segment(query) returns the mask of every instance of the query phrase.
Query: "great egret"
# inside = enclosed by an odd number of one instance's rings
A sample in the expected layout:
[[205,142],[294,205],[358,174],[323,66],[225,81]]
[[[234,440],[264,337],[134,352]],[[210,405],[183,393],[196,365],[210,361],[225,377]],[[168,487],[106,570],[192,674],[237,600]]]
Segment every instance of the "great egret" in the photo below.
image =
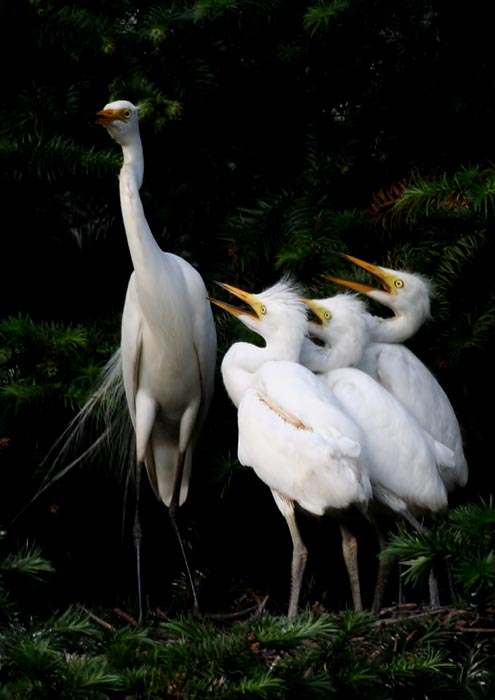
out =
[[[191,470],[192,454],[213,395],[216,354],[216,333],[212,311],[203,279],[196,269],[179,256],[161,250],[147,223],[139,193],[144,173],[144,160],[138,120],[138,107],[127,101],[120,100],[107,104],[97,115],[97,123],[103,125],[111,136],[122,148],[123,160],[119,178],[120,200],[123,220],[133,267],[127,290],[122,320],[120,355],[127,405],[135,432],[138,485],[143,465],[156,495],[169,509],[170,520],[178,537],[190,579],[196,610],[198,604],[176,520],[176,510],[187,498]],[[136,545],[138,556],[138,587],[140,613],[142,606],[139,572],[140,526],[137,518],[135,529]]]
[[431,283],[423,276],[377,266],[350,255],[342,254],[342,256],[369,272],[381,282],[383,290],[365,284],[325,275],[326,279],[355,290],[393,310],[393,317],[383,318],[368,313],[370,339],[357,366],[377,380],[400,401],[434,439],[450,448],[455,456],[454,468],[441,469],[441,475],[449,492],[466,485],[468,477],[468,467],[464,452],[461,429],[449,398],[431,371],[402,343],[414,335],[430,314]]
[[[369,340],[366,306],[354,295],[342,294],[326,299],[305,299],[320,324],[311,323],[311,334],[321,341],[322,345],[306,340],[301,353],[301,362],[315,372],[332,390],[344,407],[360,426],[366,438],[366,444],[374,502],[383,505],[397,517],[405,519],[417,529],[422,529],[417,518],[444,513],[448,504],[447,491],[440,475],[440,468],[451,469],[454,465],[454,454],[449,448],[433,439],[399,401],[371,376],[351,365],[358,365],[361,355]],[[377,611],[381,602],[386,571],[380,566],[372,609]],[[376,523],[380,546],[384,542]],[[431,579],[431,591],[435,596],[435,582]],[[369,513],[374,514],[371,504]]]
[[[251,294],[230,285],[220,285],[250,306],[247,311],[218,300],[211,301],[235,316],[246,326],[264,338],[265,348],[244,342],[234,343],[225,354],[221,366],[223,380],[227,391],[238,412],[238,457],[241,464],[252,467],[260,479],[270,488],[277,506],[286,520],[293,543],[290,598],[288,612],[289,619],[296,615],[307,553],[296,523],[295,504],[318,517],[331,512],[338,518],[353,505],[364,511],[371,493],[366,457],[360,448],[364,437],[355,422],[346,415],[327,387],[298,361],[307,321],[307,310],[300,298],[300,289],[285,278],[261,294]],[[346,526],[341,523],[344,558],[348,570],[355,609],[361,609],[355,540]]]

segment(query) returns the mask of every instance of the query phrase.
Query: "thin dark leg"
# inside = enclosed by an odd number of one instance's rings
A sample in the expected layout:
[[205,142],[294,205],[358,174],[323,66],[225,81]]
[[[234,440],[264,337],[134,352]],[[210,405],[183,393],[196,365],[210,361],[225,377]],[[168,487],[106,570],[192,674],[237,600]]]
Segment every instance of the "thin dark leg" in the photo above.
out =
[[141,622],[143,618],[142,581],[141,570],[141,556],[142,530],[139,513],[140,499],[140,489],[141,483],[142,465],[137,465],[136,472],[136,492],[135,511],[133,527],[133,536],[136,559],[136,573],[138,604],[138,618]]
[[180,454],[178,462],[176,476],[172,498],[169,508],[169,519],[177,538],[184,562],[193,600],[193,614],[199,617],[199,605],[198,598],[194,581],[188,561],[184,545],[178,526],[176,516],[180,493],[180,489],[184,470],[184,462],[185,454]]
[[[438,608],[440,605],[440,599],[438,583],[436,575],[433,569],[430,572],[428,580],[429,591],[430,607],[433,608]],[[405,519],[419,532],[425,532],[428,530],[407,511],[404,514]]]
[[[383,560],[378,556],[378,567],[373,600],[371,610],[375,614],[379,612],[383,603],[384,596],[391,569],[392,569],[392,564]],[[385,533],[378,523],[373,520],[372,521],[377,538],[379,548],[379,556],[384,549],[386,545],[386,538]]]

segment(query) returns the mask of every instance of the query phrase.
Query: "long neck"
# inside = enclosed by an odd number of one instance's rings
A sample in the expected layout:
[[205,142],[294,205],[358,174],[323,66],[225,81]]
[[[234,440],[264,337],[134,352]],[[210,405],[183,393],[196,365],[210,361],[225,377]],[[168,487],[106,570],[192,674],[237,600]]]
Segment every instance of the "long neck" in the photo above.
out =
[[144,168],[143,149],[138,133],[131,143],[122,147],[124,161],[120,172],[119,183],[121,207],[124,225],[134,269],[138,276],[149,271],[161,250],[155,240],[146,219],[139,193],[143,178]]
[[419,329],[424,321],[424,319],[410,317],[402,315],[398,315],[388,318],[384,318],[369,315],[369,327],[372,340],[376,342],[393,343],[403,343],[414,335]]
[[128,144],[122,145],[123,161],[123,166],[129,166],[133,169],[138,189],[140,189],[142,185],[144,174],[144,157],[141,139],[139,131],[133,135]]
[[272,338],[265,347],[259,347],[250,343],[240,342],[233,344],[224,356],[221,367],[223,381],[228,394],[235,406],[238,407],[245,392],[253,384],[257,370],[266,362],[273,360],[286,360],[298,362],[299,358],[302,335],[293,338],[292,343],[286,334],[278,338]]

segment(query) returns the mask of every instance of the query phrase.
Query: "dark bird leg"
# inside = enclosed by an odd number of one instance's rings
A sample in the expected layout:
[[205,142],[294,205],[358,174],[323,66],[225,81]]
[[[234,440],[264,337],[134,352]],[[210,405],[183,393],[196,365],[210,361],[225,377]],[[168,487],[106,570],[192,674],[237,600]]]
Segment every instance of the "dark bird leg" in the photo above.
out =
[[[433,569],[430,572],[428,580],[430,607],[433,608],[438,608],[440,605],[440,600],[438,583],[436,575]],[[428,530],[407,511],[403,513],[405,519],[419,532],[424,532]]]
[[375,585],[374,595],[371,609],[372,613],[376,614],[380,611],[383,601],[386,587],[392,566],[392,564],[384,560],[380,556],[381,552],[385,549],[386,543],[386,535],[384,529],[373,519],[371,519],[377,538],[379,549],[377,575]]
[[180,492],[184,468],[185,453],[180,453],[178,461],[176,474],[171,502],[169,508],[169,519],[177,538],[184,562],[193,600],[193,614],[199,617],[199,605],[198,598],[194,581],[188,561],[183,540],[177,522],[176,514],[179,502]]
[[135,483],[136,493],[135,510],[133,528],[133,536],[136,560],[136,573],[138,604],[138,618],[141,622],[143,618],[142,581],[141,560],[142,529],[139,514],[140,506],[140,496],[141,478],[143,466],[138,464],[136,468],[136,476]]

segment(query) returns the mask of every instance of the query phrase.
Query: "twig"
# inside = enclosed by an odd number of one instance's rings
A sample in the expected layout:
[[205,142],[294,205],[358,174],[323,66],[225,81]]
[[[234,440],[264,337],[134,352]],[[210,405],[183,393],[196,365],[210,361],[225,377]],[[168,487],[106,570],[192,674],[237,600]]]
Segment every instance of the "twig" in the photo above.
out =
[[114,607],[113,612],[130,624],[134,625],[132,626],[137,626],[137,621],[131,616],[130,615],[119,608],[115,608]]
[[103,627],[112,631],[115,631],[115,629],[112,625],[93,613],[88,610],[84,606],[80,605],[79,607],[86,613],[96,622]]

